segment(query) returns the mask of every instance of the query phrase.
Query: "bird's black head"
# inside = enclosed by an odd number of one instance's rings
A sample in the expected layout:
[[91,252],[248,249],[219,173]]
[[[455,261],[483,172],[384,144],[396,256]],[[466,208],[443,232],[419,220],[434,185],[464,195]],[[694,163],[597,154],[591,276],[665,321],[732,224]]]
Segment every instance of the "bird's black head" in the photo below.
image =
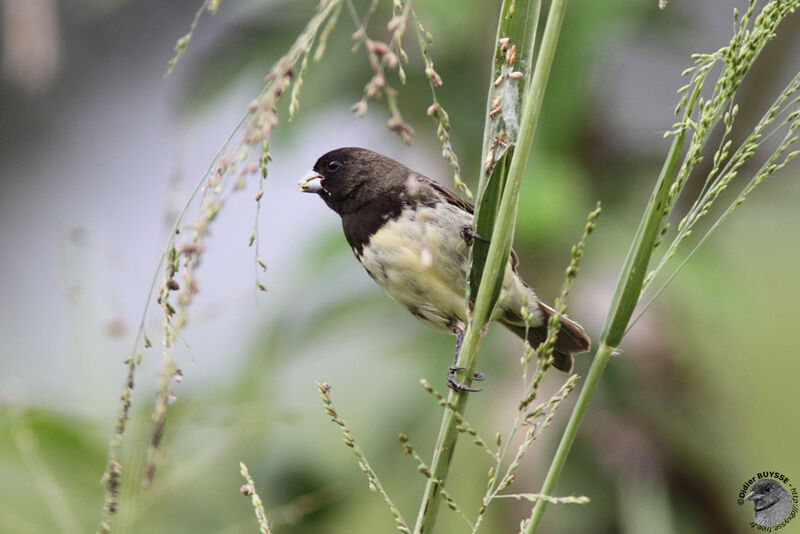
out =
[[350,147],[330,151],[318,159],[311,173],[298,184],[303,192],[318,193],[328,206],[340,215],[344,215],[363,209],[376,202],[381,203],[397,196],[404,186],[405,181],[411,171],[399,162],[367,149]]
[[753,484],[751,492],[744,498],[753,502],[756,510],[760,510],[768,507],[778,501],[785,491],[781,485],[774,479],[760,479]]

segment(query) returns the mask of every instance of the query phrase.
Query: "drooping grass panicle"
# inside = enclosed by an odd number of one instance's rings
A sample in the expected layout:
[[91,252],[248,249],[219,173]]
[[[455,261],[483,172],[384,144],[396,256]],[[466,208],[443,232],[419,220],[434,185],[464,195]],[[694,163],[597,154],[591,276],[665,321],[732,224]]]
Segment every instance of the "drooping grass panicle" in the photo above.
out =
[[175,49],[176,54],[168,62],[168,68],[164,75],[166,78],[170,75],[178,62],[184,55],[191,39],[202,15],[206,11],[215,15],[222,0],[205,0],[201,6],[197,11],[190,26],[189,31],[176,42]]
[[256,490],[254,481],[248,471],[247,467],[244,462],[240,462],[240,470],[241,474],[245,479],[246,483],[240,487],[240,492],[245,496],[250,496],[261,534],[270,534],[271,532],[265,510],[261,499]]
[[334,406],[330,394],[331,388],[330,384],[317,382],[317,386],[327,414],[343,433],[345,444],[351,449],[358,459],[358,465],[367,477],[370,490],[379,493],[383,498],[393,516],[397,529],[401,532],[410,534],[410,530],[397,507],[387,493],[365,456],[346,423],[339,415]]
[[397,90],[388,83],[386,76],[389,71],[395,70],[401,84],[405,84],[406,76],[403,65],[408,62],[408,56],[403,48],[402,41],[409,22],[409,17],[413,17],[413,22],[424,64],[424,71],[431,89],[433,102],[427,109],[427,114],[432,117],[436,125],[436,134],[442,146],[442,155],[454,172],[454,187],[471,200],[473,196],[462,179],[460,164],[450,140],[450,121],[449,116],[437,97],[436,88],[442,85],[442,78],[436,71],[429,50],[433,38],[424,28],[410,1],[405,2],[398,0],[393,3],[393,14],[386,27],[391,35],[389,43],[370,38],[367,32],[368,23],[377,9],[377,1],[371,2],[363,17],[359,17],[351,1],[347,3],[353,20],[357,28],[352,37],[354,41],[353,52],[357,51],[363,43],[373,75],[365,86],[362,98],[352,106],[351,110],[359,117],[367,113],[369,101],[384,98],[390,114],[387,124],[388,128],[397,133],[405,143],[410,143],[414,130],[403,118],[397,99]]
[[[242,133],[234,147],[224,143],[224,153],[216,160],[211,172],[204,177],[199,188],[200,198],[199,215],[193,222],[186,224],[181,232],[177,230],[183,223],[183,211],[176,223],[176,229],[171,235],[165,269],[165,276],[159,291],[158,301],[163,311],[164,335],[163,341],[165,349],[153,416],[153,428],[148,449],[148,460],[144,480],[148,485],[154,476],[168,405],[175,398],[170,385],[180,372],[170,349],[186,324],[189,306],[199,289],[195,273],[202,260],[211,226],[223,208],[229,195],[244,188],[248,177],[260,174],[254,232],[249,242],[256,245],[255,255],[257,268],[265,269],[266,265],[258,250],[257,222],[263,192],[263,181],[267,174],[267,165],[271,158],[268,151],[271,133],[278,123],[277,103],[289,87],[298,69],[297,64],[307,57],[313,45],[315,37],[324,23],[337,13],[339,1],[320,2],[320,7],[285,55],[276,62],[266,78],[266,85],[258,97],[251,103],[245,119],[241,124]],[[179,284],[175,278],[179,273],[183,277]],[[259,289],[265,289],[257,278],[256,283]],[[183,241],[178,245],[178,235],[183,236]],[[173,292],[177,293],[175,300],[170,300]],[[251,160],[257,155],[258,164]]]
[[[171,385],[182,378],[172,350],[174,341],[179,339],[187,320],[189,306],[200,287],[194,274],[202,259],[211,225],[224,206],[229,195],[244,188],[250,176],[259,174],[261,180],[256,198],[258,215],[270,155],[268,151],[270,134],[278,122],[276,105],[284,93],[322,28],[332,28],[342,0],[322,0],[314,14],[287,53],[278,60],[268,75],[265,86],[219,149],[208,168],[189,195],[170,232],[148,293],[133,348],[127,360],[129,371],[123,387],[119,420],[109,446],[109,457],[102,481],[107,489],[99,531],[107,531],[118,508],[117,496],[122,470],[120,456],[130,404],[133,376],[143,348],[149,348],[152,344],[145,331],[150,302],[154,292],[162,311],[164,353],[153,417],[153,429],[150,435],[144,481],[149,482],[154,475],[165,423],[168,404],[175,398]],[[210,0],[205,2],[196,16],[189,33],[179,42],[177,59],[181,57],[203,10],[216,11],[220,1]],[[199,197],[197,216],[192,222],[186,223],[187,215]],[[256,250],[254,254],[256,265],[262,269],[267,265]],[[257,245],[258,238],[255,230],[249,242]],[[264,288],[256,278],[257,287]],[[158,275],[163,264],[163,276]],[[156,289],[159,278],[162,284]]]
[[353,51],[357,50],[363,43],[373,75],[364,87],[363,97],[350,108],[358,118],[366,114],[369,101],[384,98],[390,114],[387,124],[388,128],[398,134],[404,143],[409,144],[414,134],[413,128],[403,119],[397,100],[397,90],[387,82],[387,71],[395,71],[401,84],[405,84],[406,76],[402,63],[408,63],[408,57],[401,43],[408,24],[408,18],[411,11],[411,1],[395,0],[393,4],[393,14],[386,26],[391,36],[388,43],[370,38],[367,32],[367,25],[377,6],[375,1],[369,6],[363,18],[359,18],[352,3],[348,3],[353,21],[357,28],[352,37],[354,41]]
[[[327,48],[327,42],[337,23],[343,5],[341,1],[335,3],[333,11],[327,18],[327,21],[321,31],[317,31],[311,32],[305,35],[306,42],[302,43],[302,58],[300,65],[295,74],[290,95],[290,100],[288,108],[289,120],[293,118],[299,107],[299,95],[303,85],[303,77],[307,70],[308,66],[308,59],[311,54],[313,48],[313,60],[317,62],[321,61]],[[315,42],[318,38],[315,50],[314,48]]]
[[361,45],[364,44],[367,38],[366,30],[370,20],[374,14],[381,0],[372,0],[367,8],[363,17],[359,17],[352,0],[348,0],[346,3],[352,19],[357,29],[351,36],[354,43],[351,50],[352,53],[357,52]]
[[[120,415],[109,445],[109,456],[106,469],[101,480],[106,489],[104,509],[98,532],[107,532],[110,528],[111,519],[117,513],[119,506],[116,497],[122,472],[122,468],[120,455],[128,421],[135,370],[142,358],[142,350],[152,348],[152,342],[145,331],[151,300],[156,290],[159,279],[163,281],[158,293],[160,299],[163,293],[176,289],[177,283],[173,278],[176,272],[177,249],[175,247],[175,237],[192,203],[214,167],[233,137],[236,130],[243,125],[248,115],[245,115],[216,154],[208,168],[187,199],[177,216],[176,221],[169,235],[147,292],[140,320],[131,352],[125,362],[128,366],[128,372],[120,398],[121,402]],[[165,312],[174,313],[174,308],[163,305],[161,309]],[[160,275],[161,265],[166,265],[164,277]],[[165,338],[167,330],[165,326]]]
[[455,189],[465,195],[470,201],[473,197],[472,193],[462,179],[460,164],[452,145],[450,138],[450,120],[448,114],[438,99],[436,89],[444,85],[441,76],[436,72],[429,48],[433,41],[431,34],[424,28],[416,12],[412,10],[417,38],[425,67],[424,71],[431,90],[432,102],[427,109],[427,115],[431,116],[436,124],[436,134],[442,146],[442,156],[449,164],[454,174],[453,178]]

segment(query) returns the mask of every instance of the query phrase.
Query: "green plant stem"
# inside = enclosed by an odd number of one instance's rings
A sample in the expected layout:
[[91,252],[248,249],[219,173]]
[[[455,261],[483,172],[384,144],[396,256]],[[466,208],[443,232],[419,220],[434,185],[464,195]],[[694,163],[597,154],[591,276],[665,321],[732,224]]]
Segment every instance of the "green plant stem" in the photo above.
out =
[[[484,272],[480,282],[471,320],[467,326],[457,365],[463,368],[462,379],[468,384],[474,371],[479,347],[485,326],[490,319],[494,303],[490,303],[488,296],[496,279],[503,276],[513,238],[513,225],[515,218],[520,186],[541,109],[544,92],[554,57],[558,37],[566,8],[566,0],[554,0],[549,13],[540,50],[525,100],[517,146],[512,159],[492,234]],[[465,392],[450,391],[448,401],[455,409],[445,409],[431,465],[431,475],[426,485],[414,532],[420,534],[433,532],[440,501],[440,488],[446,479],[458,434],[455,413],[463,414],[468,396]]]
[[643,284],[658,233],[665,216],[667,198],[678,167],[685,136],[683,129],[675,137],[653,193],[649,201],[620,274],[615,292],[601,337],[602,342],[613,347],[618,346],[624,334],[628,322],[639,300],[643,288]]
[[[540,493],[549,496],[557,481],[575,438],[592,395],[605,369],[614,348],[602,343],[596,352],[582,389],[552,461]],[[540,521],[547,503],[544,499],[536,502],[526,527],[525,534],[534,534]]]
[[[677,170],[685,138],[685,130],[680,130],[675,137],[628,253],[620,275],[601,338],[600,346],[595,354],[585,382],[550,466],[540,493],[550,495],[560,475],[589,403],[611,355],[620,342],[643,289],[643,283],[659,230],[666,215],[667,198]],[[548,503],[544,500],[539,500],[534,507],[525,530],[525,534],[534,534]],[[698,95],[696,90],[687,111],[691,110]]]

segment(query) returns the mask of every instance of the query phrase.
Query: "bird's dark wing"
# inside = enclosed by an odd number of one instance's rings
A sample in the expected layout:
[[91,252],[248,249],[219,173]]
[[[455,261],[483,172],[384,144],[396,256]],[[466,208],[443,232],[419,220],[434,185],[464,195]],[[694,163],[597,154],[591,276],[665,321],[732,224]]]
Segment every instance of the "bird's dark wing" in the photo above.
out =
[[445,187],[431,179],[423,175],[416,173],[423,183],[424,183],[435,191],[435,196],[436,196],[448,203],[466,211],[472,215],[474,212],[474,206],[469,202],[462,199]]
[[[557,336],[553,354],[554,360],[554,367],[565,372],[571,371],[573,364],[572,354],[586,352],[590,347],[590,339],[579,325],[566,317],[562,316],[561,321],[561,328]],[[444,201],[468,212],[474,215],[474,206],[470,203],[461,199],[448,189],[436,182],[415,172],[418,181],[429,189],[429,191],[419,191],[420,197],[423,202]],[[542,325],[528,329],[528,339],[533,346],[537,346],[547,338],[547,319],[556,311],[539,300],[538,304],[545,317]],[[516,316],[500,322],[520,337],[525,338],[525,330],[521,316]],[[518,256],[512,248],[509,259],[513,272],[519,276],[517,270],[519,262]],[[519,277],[526,287],[530,287],[525,280]]]

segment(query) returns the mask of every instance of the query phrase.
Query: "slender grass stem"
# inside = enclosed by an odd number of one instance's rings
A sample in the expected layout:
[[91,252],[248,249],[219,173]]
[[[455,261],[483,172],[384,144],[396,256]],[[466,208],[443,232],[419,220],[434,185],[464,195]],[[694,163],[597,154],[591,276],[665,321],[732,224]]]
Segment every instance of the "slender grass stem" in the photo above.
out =
[[[601,343],[595,355],[584,385],[579,396],[545,479],[540,494],[545,495],[550,495],[557,481],[575,438],[593,393],[615,348]],[[525,534],[534,534],[546,507],[547,501],[543,499],[537,501],[525,529]]]

